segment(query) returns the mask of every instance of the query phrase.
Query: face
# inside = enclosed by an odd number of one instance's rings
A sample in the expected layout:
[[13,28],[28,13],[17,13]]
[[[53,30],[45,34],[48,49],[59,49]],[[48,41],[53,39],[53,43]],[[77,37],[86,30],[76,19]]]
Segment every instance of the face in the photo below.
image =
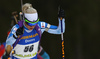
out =
[[34,29],[36,25],[32,26],[30,26],[25,23],[25,25],[29,30],[33,30]]

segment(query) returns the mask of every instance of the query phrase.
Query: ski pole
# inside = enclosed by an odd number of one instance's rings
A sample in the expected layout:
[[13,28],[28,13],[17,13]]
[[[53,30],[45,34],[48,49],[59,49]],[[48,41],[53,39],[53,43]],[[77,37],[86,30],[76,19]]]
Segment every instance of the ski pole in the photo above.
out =
[[17,11],[13,11],[15,12],[12,12],[13,17],[17,25],[18,21],[17,18],[18,16]]
[[14,18],[17,25],[18,22],[16,16],[14,16]]
[[20,20],[23,20],[24,19],[23,14],[22,6],[23,4],[23,0],[21,0],[21,12],[19,13],[20,17]]
[[23,0],[21,0],[21,11],[23,12],[22,8],[23,2]]
[[62,58],[64,59],[65,57],[64,48],[64,44],[63,31],[63,26],[62,19],[63,21],[62,12],[61,13],[62,9],[61,10],[60,5],[58,11],[59,9],[59,15],[58,15],[61,21],[61,33],[62,45]]

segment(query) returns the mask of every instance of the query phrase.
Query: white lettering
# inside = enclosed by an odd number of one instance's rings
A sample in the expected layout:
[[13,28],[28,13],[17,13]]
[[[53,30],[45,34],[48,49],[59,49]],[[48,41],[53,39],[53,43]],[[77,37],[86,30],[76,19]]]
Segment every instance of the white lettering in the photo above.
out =
[[25,43],[33,41],[35,41],[35,39],[30,39],[32,40],[25,40]]

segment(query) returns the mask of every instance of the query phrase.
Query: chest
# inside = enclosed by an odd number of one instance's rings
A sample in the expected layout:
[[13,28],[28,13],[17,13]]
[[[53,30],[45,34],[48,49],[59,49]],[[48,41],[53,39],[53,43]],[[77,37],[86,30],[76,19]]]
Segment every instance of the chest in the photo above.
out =
[[34,29],[35,30],[33,30],[30,32],[28,32],[24,30],[24,34],[23,35],[18,43],[19,44],[23,45],[30,44],[34,43],[39,41],[40,39],[38,32]]

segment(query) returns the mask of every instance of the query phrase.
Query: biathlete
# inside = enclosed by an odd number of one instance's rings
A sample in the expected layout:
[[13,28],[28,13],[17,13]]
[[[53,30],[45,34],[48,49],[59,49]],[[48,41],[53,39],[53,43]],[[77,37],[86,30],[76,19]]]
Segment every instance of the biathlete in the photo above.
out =
[[[18,24],[14,25],[10,33],[7,38],[6,43],[6,53],[13,59],[37,59],[38,51],[39,44],[41,37],[41,36],[45,30],[46,31],[49,33],[54,34],[61,34],[61,27],[60,18],[58,18],[59,22],[59,26],[57,26],[51,25],[45,22],[41,21],[39,21],[38,16],[37,10],[35,9],[31,6],[30,5],[32,4],[27,3],[23,5],[22,8],[24,14],[24,18],[23,21],[19,22]],[[64,11],[62,10],[60,11],[59,12],[59,17],[63,17],[62,21],[63,25],[63,33],[65,30],[65,26]],[[42,53],[44,54],[47,52]],[[44,57],[44,55],[41,56]],[[29,4],[29,8],[28,6]],[[46,59],[45,57],[44,59]]]

